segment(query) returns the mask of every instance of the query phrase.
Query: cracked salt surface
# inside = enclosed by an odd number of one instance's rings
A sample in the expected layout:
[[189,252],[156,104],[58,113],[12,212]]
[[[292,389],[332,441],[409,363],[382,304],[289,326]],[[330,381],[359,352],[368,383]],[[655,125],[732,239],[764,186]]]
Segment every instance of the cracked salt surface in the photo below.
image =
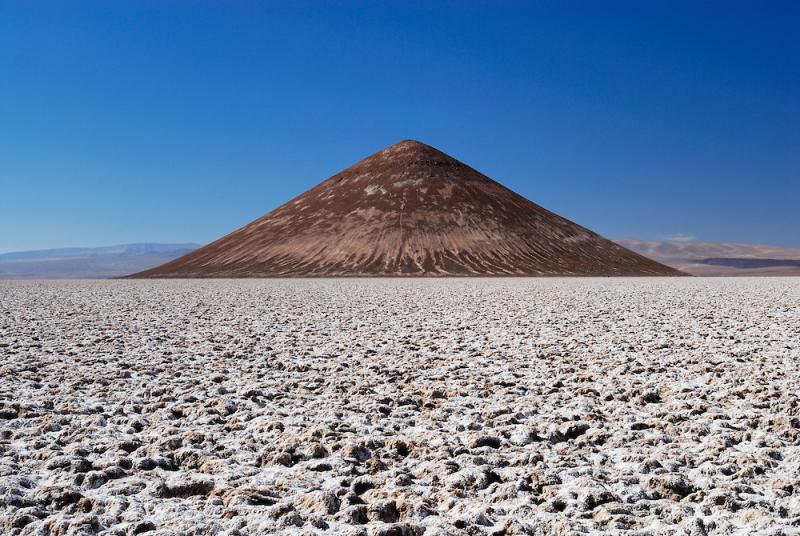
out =
[[56,282],[0,282],[0,534],[538,534],[633,532],[637,534],[797,533],[800,526],[800,402],[798,398],[800,279],[671,279],[244,280]]

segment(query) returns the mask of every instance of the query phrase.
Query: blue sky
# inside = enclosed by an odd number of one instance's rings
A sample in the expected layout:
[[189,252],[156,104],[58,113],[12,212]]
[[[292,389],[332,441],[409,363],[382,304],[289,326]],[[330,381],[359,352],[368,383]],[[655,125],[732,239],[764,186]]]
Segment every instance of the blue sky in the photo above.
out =
[[250,221],[365,156],[401,139],[414,138],[438,147],[538,203],[607,236],[657,239],[670,236],[800,246],[800,3],[796,2],[422,2],[387,3],[233,2],[0,2],[0,251],[137,242],[208,242]]

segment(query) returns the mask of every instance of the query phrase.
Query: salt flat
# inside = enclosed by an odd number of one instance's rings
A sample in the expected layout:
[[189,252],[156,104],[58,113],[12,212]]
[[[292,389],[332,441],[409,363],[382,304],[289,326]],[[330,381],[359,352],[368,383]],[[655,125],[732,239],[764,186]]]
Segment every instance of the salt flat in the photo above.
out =
[[795,533],[800,529],[800,279],[678,279],[243,280],[59,282],[0,282],[0,534],[315,534],[548,534],[631,531],[638,534]]

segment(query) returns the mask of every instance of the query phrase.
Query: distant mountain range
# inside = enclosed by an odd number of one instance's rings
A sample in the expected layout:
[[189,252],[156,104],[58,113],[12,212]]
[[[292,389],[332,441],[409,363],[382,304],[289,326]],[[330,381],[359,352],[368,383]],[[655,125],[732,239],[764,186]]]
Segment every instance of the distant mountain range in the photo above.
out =
[[24,279],[113,278],[148,269],[162,264],[197,249],[201,245],[191,243],[181,244],[137,243],[93,248],[65,248],[6,253],[0,255],[0,279]]
[[614,240],[627,248],[662,263],[697,276],[784,276],[789,275],[800,276],[800,248],[783,248],[758,244],[658,241],[648,241],[631,238]]
[[[158,266],[199,248],[200,244],[179,244],[139,243],[93,248],[65,248],[0,254],[0,279],[82,279],[119,277]],[[698,276],[729,276],[800,275],[800,248],[782,248],[757,244],[648,241],[629,238],[614,240],[626,248],[673,267]]]

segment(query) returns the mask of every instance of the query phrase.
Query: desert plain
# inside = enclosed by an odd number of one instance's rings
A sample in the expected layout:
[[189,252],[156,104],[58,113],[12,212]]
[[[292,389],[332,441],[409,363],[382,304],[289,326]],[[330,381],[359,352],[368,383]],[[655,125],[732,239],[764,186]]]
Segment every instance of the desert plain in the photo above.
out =
[[273,534],[434,535],[623,533],[638,534],[797,534],[800,527],[800,279],[603,278],[420,279],[44,281],[0,282],[0,535],[250,535]]

